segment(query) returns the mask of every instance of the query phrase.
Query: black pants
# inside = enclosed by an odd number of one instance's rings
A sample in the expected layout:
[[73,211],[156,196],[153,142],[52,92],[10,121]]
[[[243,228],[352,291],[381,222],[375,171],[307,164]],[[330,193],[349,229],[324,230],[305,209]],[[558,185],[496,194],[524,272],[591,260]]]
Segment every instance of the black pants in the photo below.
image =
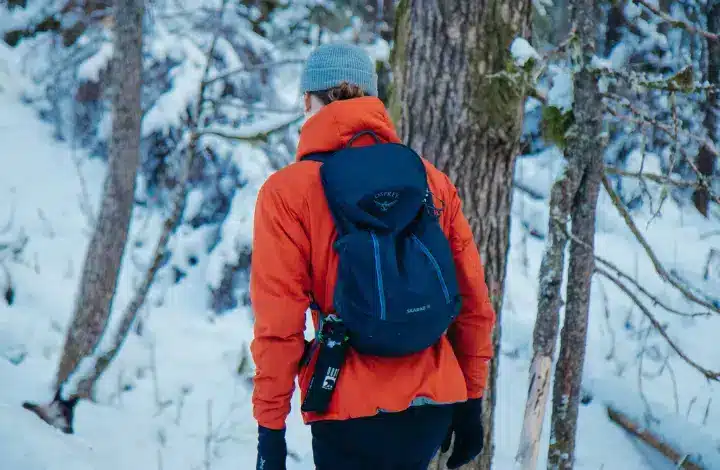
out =
[[313,453],[316,470],[427,470],[429,464],[441,445],[449,429],[452,413],[450,406],[420,406],[398,413],[382,413],[369,418],[352,419],[345,421],[328,421],[316,422],[311,425]]

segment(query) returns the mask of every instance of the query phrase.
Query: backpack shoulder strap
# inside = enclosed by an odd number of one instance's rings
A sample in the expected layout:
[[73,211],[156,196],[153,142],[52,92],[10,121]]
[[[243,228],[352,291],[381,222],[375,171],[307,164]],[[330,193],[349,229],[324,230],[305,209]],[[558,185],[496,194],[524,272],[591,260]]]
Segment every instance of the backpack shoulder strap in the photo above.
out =
[[303,156],[299,161],[314,161],[322,163],[325,163],[327,160],[334,152],[316,152],[318,153],[313,153]]

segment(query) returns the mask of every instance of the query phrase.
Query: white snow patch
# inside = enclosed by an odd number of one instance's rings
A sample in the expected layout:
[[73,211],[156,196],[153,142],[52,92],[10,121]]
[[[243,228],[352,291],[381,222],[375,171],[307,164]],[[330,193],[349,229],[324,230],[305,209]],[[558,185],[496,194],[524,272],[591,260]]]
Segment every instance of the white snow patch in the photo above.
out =
[[511,45],[510,51],[515,63],[522,68],[530,59],[540,60],[540,56],[538,53],[526,39],[522,38],[516,38]]

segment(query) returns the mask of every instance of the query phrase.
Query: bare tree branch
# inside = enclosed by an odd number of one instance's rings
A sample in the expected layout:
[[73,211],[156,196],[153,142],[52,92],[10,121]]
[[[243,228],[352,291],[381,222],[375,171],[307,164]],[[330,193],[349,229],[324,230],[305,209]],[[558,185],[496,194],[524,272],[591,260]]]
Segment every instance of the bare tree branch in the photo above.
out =
[[720,309],[705,299],[702,299],[692,292],[676,278],[667,271],[655,254],[652,248],[649,244],[636,225],[632,217],[617,193],[616,193],[607,177],[603,176],[603,184],[614,205],[619,212],[628,227],[641,245],[653,264],[658,275],[665,281],[669,283],[682,292],[685,297],[694,302],[719,314],[720,314]]
[[630,172],[615,167],[605,166],[605,173],[624,177],[628,177],[640,179],[647,179],[659,184],[668,184],[683,188],[694,188],[701,187],[701,185],[695,182],[678,179],[656,174],[640,172]]
[[703,146],[716,157],[720,158],[720,151],[712,141],[706,137],[696,135],[684,129],[678,129],[677,134],[671,126],[657,121],[632,105],[626,98],[611,94],[605,93],[604,97],[616,100],[619,104],[627,108],[634,116],[638,116],[640,119],[629,116],[624,116],[606,104],[606,108],[610,114],[620,119],[638,124],[651,126],[661,130],[670,137],[674,138],[681,135],[695,141],[699,144]]
[[680,316],[689,318],[708,317],[713,314],[710,312],[684,312],[673,308],[663,302],[655,295],[650,292],[637,281],[608,260],[597,255],[595,257],[597,261],[611,269],[622,279],[624,279],[631,283],[636,289],[650,300],[654,306],[658,306],[670,313]]
[[699,236],[700,239],[705,239],[709,238],[713,236],[720,236],[720,230],[715,230],[713,231],[707,232]]
[[[607,105],[607,109],[610,114],[620,119],[642,125],[649,125],[658,128],[677,141],[679,135],[683,135],[698,143],[717,158],[720,158],[720,152],[712,141],[706,137],[697,136],[683,129],[674,128],[659,122],[633,107],[626,99],[621,99],[621,104],[626,107],[635,115],[639,116],[640,119],[629,116],[624,116]],[[684,158],[695,174],[698,179],[697,187],[705,189],[709,198],[720,206],[720,197],[712,190],[712,182],[698,168],[693,159],[683,152],[682,153]],[[605,97],[613,97],[606,94]]]
[[[624,279],[631,283],[636,289],[650,300],[654,306],[658,306],[670,313],[689,318],[708,317],[712,315],[712,312],[684,312],[671,307],[665,303],[644,287],[633,277],[626,273],[615,264],[600,255],[595,254],[596,261],[615,272],[621,279]],[[572,240],[581,243],[583,242],[566,231],[566,235]]]
[[14,222],[16,207],[15,201],[13,200],[10,205],[10,211],[9,209],[8,219],[6,223],[3,227],[0,227],[0,234],[5,234],[9,232],[14,224]]
[[600,77],[610,77],[624,82],[634,87],[644,88],[650,90],[655,90],[671,92],[678,92],[686,94],[703,92],[712,93],[720,93],[720,88],[715,85],[706,83],[698,83],[693,81],[692,68],[688,66],[681,70],[671,77],[665,78],[657,78],[650,75],[632,70],[621,70],[615,69],[602,65],[595,65],[590,68]]
[[674,27],[676,27],[684,30],[691,34],[697,34],[702,36],[709,40],[716,41],[720,41],[720,35],[704,30],[686,21],[675,18],[669,14],[660,10],[658,7],[645,0],[633,0],[642,5],[669,24]]
[[642,302],[636,294],[617,278],[602,268],[596,267],[595,269],[596,273],[604,277],[613,283],[629,297],[641,311],[650,322],[655,329],[667,342],[676,354],[685,362],[699,372],[709,380],[720,381],[720,371],[713,371],[706,368],[696,362],[687,355],[675,342],[669,335],[666,330],[647,307]]
[[221,129],[205,128],[197,130],[198,136],[207,135],[212,135],[227,139],[248,142],[267,142],[270,135],[284,130],[293,125],[299,122],[303,119],[304,115],[301,114],[277,126],[267,130],[258,132],[251,134],[236,134],[225,131]]

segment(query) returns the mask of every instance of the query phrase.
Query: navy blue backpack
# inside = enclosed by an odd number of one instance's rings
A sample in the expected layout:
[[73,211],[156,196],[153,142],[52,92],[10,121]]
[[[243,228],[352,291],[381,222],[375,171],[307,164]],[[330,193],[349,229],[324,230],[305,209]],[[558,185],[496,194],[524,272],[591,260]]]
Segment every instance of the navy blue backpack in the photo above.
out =
[[[320,173],[325,195],[339,235],[333,245],[339,260],[333,307],[334,312],[346,328],[349,345],[362,354],[378,356],[404,356],[424,350],[438,341],[459,314],[461,303],[451,247],[438,221],[439,210],[435,206],[428,186],[426,169],[419,155],[406,145],[382,142],[369,130],[355,135],[346,148],[331,153],[307,155],[304,159],[322,162]],[[377,144],[352,148],[353,141],[362,135],[372,135]]]

